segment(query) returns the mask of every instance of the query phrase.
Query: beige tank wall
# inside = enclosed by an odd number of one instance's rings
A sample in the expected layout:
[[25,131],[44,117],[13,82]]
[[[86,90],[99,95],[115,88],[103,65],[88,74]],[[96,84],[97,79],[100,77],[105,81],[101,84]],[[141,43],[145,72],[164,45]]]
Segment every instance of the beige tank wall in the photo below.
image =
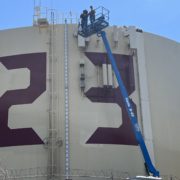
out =
[[[0,31],[0,57],[7,56],[22,54],[40,52],[47,52],[47,33],[39,33],[37,28],[20,28],[18,29]],[[47,93],[43,93],[34,103],[25,105],[20,105],[12,106],[9,111],[9,117],[8,126],[13,129],[18,128],[32,127],[38,134],[43,140],[47,136],[48,118],[48,97]],[[6,147],[0,148],[0,161],[2,168],[13,169],[25,169],[37,167],[46,166],[47,162],[47,156],[45,156],[47,150],[41,145],[34,145],[32,146],[20,146]],[[9,89],[17,89],[26,88],[30,85],[29,78],[30,74],[28,69],[24,68],[19,70],[8,70],[0,63],[0,68],[1,75],[0,79],[1,85],[6,84],[9,79],[9,83],[7,89],[0,88],[1,95],[5,93]]]
[[[70,155],[71,169],[81,169],[85,171],[102,170],[107,171],[112,170],[122,172],[129,172],[130,174],[143,173],[144,169],[142,157],[138,147],[134,146],[114,145],[89,145],[85,144],[88,137],[90,137],[97,127],[120,127],[121,112],[118,106],[114,104],[93,103],[81,94],[79,86],[79,63],[82,58],[85,62],[86,84],[87,89],[92,86],[97,86],[96,68],[91,63],[84,54],[78,47],[77,40],[73,35],[75,27],[69,25],[69,73],[70,103]],[[49,97],[49,30],[45,28],[32,27],[34,28],[21,28],[12,30],[0,31],[0,37],[1,41],[0,46],[0,57],[7,56],[40,52],[47,52],[47,89],[33,104],[12,106],[9,112],[9,128],[15,128],[32,127],[43,140],[48,137]],[[55,97],[57,97],[56,106],[54,110],[56,115],[56,120],[55,124],[58,135],[64,142],[64,73],[63,69],[64,63],[64,25],[59,25],[55,27],[53,51],[54,51],[54,67],[55,81],[54,85]],[[5,147],[0,149],[1,157],[1,164],[8,169],[26,169],[30,168],[43,167],[47,166],[48,156],[48,150],[42,145],[35,145],[31,146],[21,146]],[[8,88],[12,89],[25,88],[29,85],[29,72],[26,68],[19,71],[17,70],[11,74],[10,80],[14,82],[14,79],[19,83],[14,87],[12,83]],[[64,162],[65,144],[61,148],[57,148],[55,163],[58,165],[58,169],[64,171]],[[101,39],[97,48],[96,45],[96,36],[90,38],[90,42],[86,51],[93,52],[105,52]],[[121,42],[118,47],[113,49],[115,53],[128,54],[130,53],[127,47],[127,39],[124,39],[125,45]],[[1,84],[6,83],[8,73],[4,73],[3,79],[1,79]],[[138,105],[138,92],[134,92],[132,96]],[[112,30],[108,30],[109,38],[112,38]],[[1,89],[1,95],[8,89]],[[21,121],[26,118],[25,122]],[[123,38],[120,34],[119,38]],[[17,79],[21,76],[21,80]],[[112,122],[108,122],[110,118]]]
[[[70,100],[70,165],[71,169],[80,169],[89,171],[112,170],[122,172],[128,172],[131,174],[144,173],[144,168],[142,155],[138,147],[134,146],[116,145],[94,145],[85,143],[97,127],[120,127],[121,112],[116,104],[93,103],[81,94],[79,84],[80,71],[79,68],[79,62],[83,60],[85,63],[86,85],[86,90],[92,86],[99,86],[97,79],[97,69],[87,58],[84,54],[84,51],[91,52],[105,52],[102,40],[97,40],[96,36],[90,37],[87,48],[83,49],[78,49],[78,39],[72,35],[76,27],[69,25],[69,42],[69,78]],[[178,129],[179,125],[178,117],[179,113],[178,109],[179,105],[178,96],[180,85],[177,80],[178,74],[179,61],[177,60],[180,56],[180,47],[177,43],[144,32],[145,53],[147,68],[148,82],[150,97],[150,103],[155,151],[155,158],[158,168],[164,174],[170,174],[179,175],[178,171],[180,162],[178,158],[180,153],[178,150],[180,145],[177,139],[179,134]],[[48,29],[41,29],[34,27],[32,28],[24,28],[2,31],[0,33],[0,57],[5,56],[38,52],[47,52],[47,64],[49,65],[49,34]],[[9,126],[12,128],[31,126],[43,140],[48,136],[49,80],[49,67],[47,65],[47,91],[42,94],[32,105],[18,106],[12,107],[9,113]],[[56,127],[58,136],[64,141],[64,64],[64,25],[58,25],[55,29],[54,54],[54,62],[55,82],[54,87],[55,91],[56,103],[55,109],[56,113]],[[47,149],[42,145],[35,145],[31,146],[21,146],[0,148],[1,163],[8,169],[16,169],[47,166],[48,154]],[[115,48],[113,38],[113,28],[107,28],[108,38],[112,47],[113,52],[127,55],[131,53],[129,49],[129,40],[124,35],[121,28],[119,28],[118,44]],[[138,74],[136,60],[134,57],[134,63],[136,90],[131,96],[137,105],[140,124],[141,122],[138,82]],[[63,142],[63,146],[57,147],[56,162],[59,170],[64,171],[64,162],[65,146]],[[10,78],[23,76],[22,83],[15,79],[21,88],[28,85],[29,72],[25,69],[24,70],[13,72]],[[22,117],[15,114],[21,114],[22,110],[28,113],[27,122],[19,124],[18,119]],[[3,71],[4,79],[1,78],[1,83],[5,83],[6,75]],[[34,112],[39,115],[31,118],[31,114],[35,114]],[[1,95],[5,89],[0,88]]]
[[162,174],[168,174],[175,175],[179,177],[180,175],[179,169],[180,165],[180,143],[178,139],[180,135],[180,119],[179,121],[180,113],[179,109],[180,105],[180,94],[179,96],[180,88],[179,74],[180,60],[180,44],[165,38],[148,33],[144,33],[144,38],[145,50],[147,69],[148,80],[148,84],[150,99],[150,106],[152,118],[152,125],[154,141],[155,151],[155,157],[157,166]]

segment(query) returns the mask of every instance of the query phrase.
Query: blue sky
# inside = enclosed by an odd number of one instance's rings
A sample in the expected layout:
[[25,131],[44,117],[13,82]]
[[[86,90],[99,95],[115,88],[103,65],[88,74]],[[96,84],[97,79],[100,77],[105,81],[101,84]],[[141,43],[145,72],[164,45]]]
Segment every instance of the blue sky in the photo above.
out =
[[[80,14],[82,10],[86,8],[88,9],[91,4],[95,7],[99,6],[103,6],[110,10],[110,25],[117,25],[121,26],[126,25],[126,26],[133,25],[144,30],[144,31],[149,32],[163,36],[176,41],[180,42],[180,0],[64,0],[41,0],[41,5],[50,7],[52,6],[60,12],[67,12],[71,11]],[[34,0],[0,0],[1,3],[0,8],[0,29],[5,29],[19,27],[28,26],[32,26],[32,20],[33,12]]]

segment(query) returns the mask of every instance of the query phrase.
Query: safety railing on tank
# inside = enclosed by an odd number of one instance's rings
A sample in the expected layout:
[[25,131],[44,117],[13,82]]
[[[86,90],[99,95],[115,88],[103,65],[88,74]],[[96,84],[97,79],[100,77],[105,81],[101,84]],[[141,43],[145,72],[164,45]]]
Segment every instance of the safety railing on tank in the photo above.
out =
[[77,24],[78,22],[78,17],[77,13],[71,12],[72,11],[65,13],[60,13],[58,10],[40,6],[35,6],[34,9],[33,22],[33,26],[46,26],[50,24],[64,24],[65,20],[66,20],[68,24]]

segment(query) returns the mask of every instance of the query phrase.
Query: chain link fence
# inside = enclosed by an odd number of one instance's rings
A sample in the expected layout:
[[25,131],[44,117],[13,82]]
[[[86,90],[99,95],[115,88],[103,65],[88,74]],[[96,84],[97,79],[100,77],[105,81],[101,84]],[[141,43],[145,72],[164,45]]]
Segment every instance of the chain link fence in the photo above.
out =
[[[55,169],[55,174],[51,174],[47,173],[50,172],[48,167],[40,167],[24,169],[8,169],[0,167],[0,180],[17,180],[15,179],[22,180],[65,180],[66,178],[65,174],[63,171]],[[72,169],[69,174],[68,179],[73,180],[121,180],[136,179],[135,177],[136,175],[140,175],[140,173],[135,174],[131,174],[128,172],[122,172],[110,170],[91,170],[93,171],[78,169]],[[172,175],[163,175],[161,176],[163,180],[180,180],[180,178]]]

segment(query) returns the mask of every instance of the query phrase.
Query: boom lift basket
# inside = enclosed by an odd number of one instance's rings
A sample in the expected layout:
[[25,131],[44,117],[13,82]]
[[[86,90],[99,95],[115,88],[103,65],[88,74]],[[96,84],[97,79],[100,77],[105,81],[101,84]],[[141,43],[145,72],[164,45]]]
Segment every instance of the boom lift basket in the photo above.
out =
[[101,31],[103,29],[107,27],[108,25],[109,27],[109,10],[108,10],[105,8],[101,6],[99,7],[93,10],[95,10],[95,21],[92,23],[91,23],[88,21],[87,27],[83,29],[82,30],[81,24],[79,24],[78,33],[80,35],[83,37],[86,37],[91,36],[91,35]]

